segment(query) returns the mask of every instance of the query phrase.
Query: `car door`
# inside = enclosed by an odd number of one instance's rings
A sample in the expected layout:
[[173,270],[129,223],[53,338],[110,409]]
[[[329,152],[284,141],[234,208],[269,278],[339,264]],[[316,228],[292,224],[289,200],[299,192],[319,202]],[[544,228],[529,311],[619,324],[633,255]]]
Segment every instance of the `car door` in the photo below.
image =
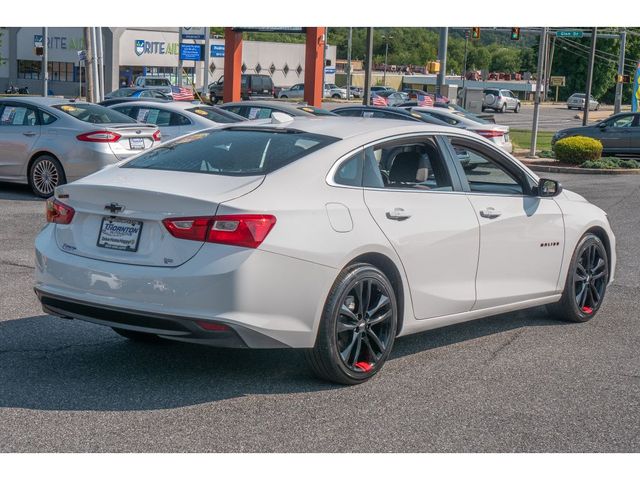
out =
[[452,174],[450,158],[442,154],[438,140],[431,136],[422,135],[379,143],[365,148],[364,184],[364,200],[374,220],[388,239],[400,258],[407,276],[415,318],[424,319],[470,311],[475,301],[475,279],[479,249],[479,223],[464,193],[460,191],[459,179]]
[[640,153],[640,114],[636,113],[629,137],[629,151],[635,153]]
[[477,299],[474,309],[481,309],[514,303],[551,295],[557,293],[564,246],[564,225],[561,210],[553,198],[542,198],[534,195],[533,180],[507,156],[495,148],[476,140],[450,135],[450,140],[458,162],[457,168],[469,201],[472,205],[480,225],[480,250],[476,283]]
[[9,179],[19,177],[22,173],[41,134],[40,121],[36,109],[26,104],[11,101],[0,103],[0,177]]
[[634,130],[633,126],[636,119],[636,114],[630,113],[615,116],[604,121],[596,127],[600,131],[594,136],[602,142],[604,150],[608,152],[626,152],[631,148],[632,138]]

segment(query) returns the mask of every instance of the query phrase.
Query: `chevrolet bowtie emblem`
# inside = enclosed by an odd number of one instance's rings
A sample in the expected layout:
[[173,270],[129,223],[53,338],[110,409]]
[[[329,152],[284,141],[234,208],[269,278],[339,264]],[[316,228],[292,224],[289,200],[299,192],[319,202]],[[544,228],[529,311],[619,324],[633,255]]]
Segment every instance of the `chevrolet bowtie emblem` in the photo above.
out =
[[112,203],[105,205],[104,209],[110,211],[110,212],[115,214],[116,213],[122,212],[125,208],[125,206],[116,203]]

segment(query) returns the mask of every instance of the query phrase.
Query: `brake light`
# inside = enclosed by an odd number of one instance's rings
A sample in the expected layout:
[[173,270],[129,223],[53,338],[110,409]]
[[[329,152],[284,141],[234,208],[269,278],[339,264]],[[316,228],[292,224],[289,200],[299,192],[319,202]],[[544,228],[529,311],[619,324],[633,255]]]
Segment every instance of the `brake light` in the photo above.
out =
[[226,325],[222,324],[208,321],[196,320],[195,323],[205,330],[222,332],[232,330]]
[[205,242],[225,244],[250,248],[257,248],[263,241],[276,223],[276,217],[272,215],[252,214],[243,214],[239,215],[224,215],[212,217],[193,217],[171,218],[162,221],[170,234],[177,238]]
[[70,224],[76,211],[71,207],[55,199],[49,198],[46,203],[46,219],[48,223],[65,224]]
[[494,130],[477,130],[474,132],[486,138],[502,137],[505,133],[505,132]]
[[158,130],[153,133],[152,137],[154,141],[159,142],[161,141],[161,134],[160,130]]
[[110,143],[117,142],[121,138],[120,134],[114,132],[103,130],[105,131],[95,131],[82,134],[78,135],[76,138],[81,141],[87,142],[104,143]]

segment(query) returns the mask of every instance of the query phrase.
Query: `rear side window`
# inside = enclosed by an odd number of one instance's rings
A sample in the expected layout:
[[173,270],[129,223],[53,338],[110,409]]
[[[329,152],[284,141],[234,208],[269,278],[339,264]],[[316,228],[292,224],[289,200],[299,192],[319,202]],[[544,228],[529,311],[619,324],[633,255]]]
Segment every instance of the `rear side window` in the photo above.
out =
[[222,110],[217,110],[213,108],[209,107],[196,107],[188,110],[189,111],[203,117],[215,122],[220,123],[235,123],[246,120],[244,118],[234,114],[230,112],[226,112]]
[[224,130],[213,130],[196,133],[158,147],[137,157],[125,164],[122,168],[140,168],[237,176],[250,176],[267,174],[295,161],[336,141],[337,138],[296,131],[282,131],[232,128]]
[[79,120],[89,123],[96,124],[119,123],[137,123],[133,119],[119,112],[99,105],[87,104],[63,104],[59,105],[54,105],[55,108]]
[[364,152],[360,151],[345,162],[343,162],[336,172],[334,179],[335,183],[341,185],[358,187],[362,186],[362,171],[364,156]]

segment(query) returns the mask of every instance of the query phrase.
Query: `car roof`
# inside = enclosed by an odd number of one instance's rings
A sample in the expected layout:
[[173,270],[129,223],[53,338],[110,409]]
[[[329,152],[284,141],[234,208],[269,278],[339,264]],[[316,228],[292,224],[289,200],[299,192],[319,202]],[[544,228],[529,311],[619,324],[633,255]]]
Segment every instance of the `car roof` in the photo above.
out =
[[69,104],[71,103],[79,105],[85,104],[94,105],[90,103],[82,101],[76,101],[69,99],[54,97],[26,96],[22,96],[18,97],[8,97],[0,98],[0,101],[17,101],[26,103],[37,106],[50,106],[62,104]]
[[[165,102],[149,101],[134,101],[126,102],[128,106],[155,107],[161,107],[164,109],[175,111],[182,111],[190,108],[203,107],[210,107],[206,104],[186,102],[172,101]],[[117,104],[112,106],[117,106]]]
[[232,102],[226,103],[220,106],[222,107],[241,106],[279,109],[283,111],[288,111],[298,116],[313,116],[312,113],[302,110],[305,107],[309,107],[309,105],[297,103],[282,102],[274,101],[250,101]]
[[433,133],[454,133],[459,134],[464,131],[457,128],[420,122],[389,119],[342,117],[292,117],[291,121],[280,123],[268,123],[255,126],[233,124],[232,128],[287,130],[296,130],[309,133],[329,136],[341,139],[348,139],[363,136],[369,136],[373,133],[379,133],[384,136],[405,133],[414,133],[426,132]]

